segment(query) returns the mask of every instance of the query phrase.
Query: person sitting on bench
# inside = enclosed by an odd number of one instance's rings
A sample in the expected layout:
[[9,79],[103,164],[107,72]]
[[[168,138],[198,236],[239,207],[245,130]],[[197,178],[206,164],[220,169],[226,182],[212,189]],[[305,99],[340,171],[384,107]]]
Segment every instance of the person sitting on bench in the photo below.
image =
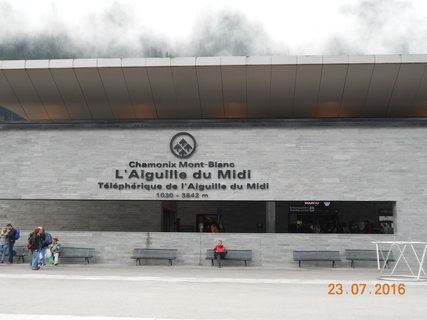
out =
[[214,248],[214,259],[216,259],[218,263],[218,267],[221,268],[221,259],[225,259],[224,258],[227,253],[227,250],[223,245],[222,241],[220,239],[217,244]]

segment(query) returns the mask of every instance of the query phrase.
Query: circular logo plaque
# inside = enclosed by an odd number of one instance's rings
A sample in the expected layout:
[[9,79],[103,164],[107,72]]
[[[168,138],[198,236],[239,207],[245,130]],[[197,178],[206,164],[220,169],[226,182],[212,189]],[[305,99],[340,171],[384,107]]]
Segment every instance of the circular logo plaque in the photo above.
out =
[[196,148],[196,142],[194,138],[191,134],[184,132],[180,132],[173,136],[170,143],[170,149],[173,154],[177,157],[183,159],[188,158],[195,152]]

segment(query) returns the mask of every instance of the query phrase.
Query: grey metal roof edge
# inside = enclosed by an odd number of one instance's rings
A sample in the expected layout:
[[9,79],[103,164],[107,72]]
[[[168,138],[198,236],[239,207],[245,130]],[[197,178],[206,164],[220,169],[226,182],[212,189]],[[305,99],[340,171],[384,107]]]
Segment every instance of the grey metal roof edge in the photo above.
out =
[[28,121],[0,122],[0,130],[6,130],[15,129],[19,130],[38,129],[125,129],[174,128],[231,128],[270,127],[274,128],[287,127],[358,127],[419,127],[427,127],[427,117],[423,118],[321,118],[287,119],[210,119],[202,120],[198,119],[172,120],[99,120],[95,121],[91,120],[45,121]]
[[387,55],[325,55],[275,56],[232,56],[210,57],[187,57],[165,58],[113,58],[109,59],[105,58],[80,59],[18,60],[0,60],[0,69],[25,69],[26,66],[39,68],[47,62],[48,68],[97,68],[101,67],[106,68],[129,67],[163,67],[178,66],[182,67],[207,66],[239,66],[262,65],[306,65],[315,64],[319,65],[328,64],[374,64],[427,63],[427,54],[391,54]]

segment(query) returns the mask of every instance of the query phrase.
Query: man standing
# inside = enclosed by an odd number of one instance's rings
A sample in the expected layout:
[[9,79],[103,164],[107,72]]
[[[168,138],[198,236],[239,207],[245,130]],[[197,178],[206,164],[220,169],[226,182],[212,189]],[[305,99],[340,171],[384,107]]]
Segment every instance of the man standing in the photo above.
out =
[[11,224],[7,224],[7,226],[8,232],[6,236],[8,242],[9,252],[9,256],[8,260],[11,265],[13,262],[13,253],[14,253],[13,249],[15,242],[16,231]]
[[38,227],[34,229],[34,230],[31,234],[29,241],[29,244],[31,244],[32,258],[31,267],[32,265],[32,270],[39,270],[40,268],[39,264],[40,260],[40,252],[42,248],[42,240],[40,236],[40,231],[41,231],[40,227]]

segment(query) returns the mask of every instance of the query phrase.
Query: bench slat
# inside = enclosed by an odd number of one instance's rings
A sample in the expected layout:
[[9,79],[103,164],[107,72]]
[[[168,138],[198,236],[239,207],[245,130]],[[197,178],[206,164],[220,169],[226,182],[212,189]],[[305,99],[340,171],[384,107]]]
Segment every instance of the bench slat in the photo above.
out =
[[351,262],[351,267],[354,267],[354,261],[377,261],[378,258],[381,261],[385,261],[387,257],[386,265],[388,265],[388,262],[392,262],[395,261],[393,256],[393,252],[388,253],[390,252],[387,250],[379,250],[379,255],[377,258],[377,251],[375,250],[353,249],[346,249],[345,252],[346,256],[346,260],[352,261]]
[[[349,260],[362,260],[377,261],[377,254],[376,250],[371,250],[351,249],[347,249],[345,250],[346,254],[346,259]],[[386,258],[388,254],[388,250],[381,250],[381,252],[379,252],[379,260],[382,261]],[[388,260],[390,261],[394,261],[393,252],[390,252],[390,254]]]
[[93,248],[86,248],[66,247],[62,247],[60,253],[60,258],[84,258],[87,263],[89,264],[89,258],[93,258],[93,257],[95,253],[95,249]]
[[[227,250],[227,254],[225,256],[222,260],[231,260],[244,261],[246,266],[247,265],[247,261],[252,261],[252,250]],[[214,255],[214,250],[212,249],[208,249],[206,253],[206,259],[211,260],[211,261],[213,265]]]
[[293,260],[299,262],[299,267],[301,267],[301,261],[331,261],[332,263],[333,268],[334,266],[336,261],[341,261],[341,259],[339,251],[293,251]]
[[177,257],[177,249],[150,249],[137,248],[133,249],[133,254],[130,259],[135,259],[137,264],[141,264],[141,259],[162,259],[169,260],[170,265],[172,265],[172,260],[175,260]]
[[[22,259],[23,264],[25,262],[24,257],[29,255],[29,251],[27,247],[25,246],[14,246],[13,249],[14,254],[12,255],[15,257],[17,257],[17,264]],[[7,257],[9,254],[9,248],[5,254]]]

